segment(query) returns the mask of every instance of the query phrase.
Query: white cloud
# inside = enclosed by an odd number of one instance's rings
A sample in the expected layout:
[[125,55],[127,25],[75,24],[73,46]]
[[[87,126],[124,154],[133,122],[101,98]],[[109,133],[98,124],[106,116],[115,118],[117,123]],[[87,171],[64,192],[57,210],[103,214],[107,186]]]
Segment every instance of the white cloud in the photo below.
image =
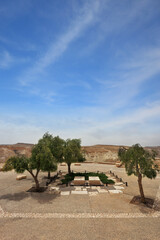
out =
[[21,64],[25,63],[29,61],[29,58],[17,57],[14,56],[10,54],[7,50],[3,50],[0,54],[0,68],[3,69],[7,69],[15,65],[16,64]]
[[142,84],[150,82],[148,81],[153,81],[153,77],[160,73],[160,47],[155,48],[151,47],[147,49],[135,49],[133,48],[128,51],[125,56],[120,56],[122,62],[115,64],[115,72],[105,78],[105,74],[102,80],[97,78],[95,80],[98,84],[102,86],[101,90],[100,99],[99,101],[104,103],[105,101],[107,107],[112,108],[112,110],[116,110],[117,108],[121,108],[125,106],[139,94],[140,94],[143,89]]
[[97,116],[92,117],[89,110],[84,110],[69,112],[68,110],[62,113],[46,114],[37,115],[36,113],[22,113],[18,115],[9,114],[0,118],[0,125],[1,137],[0,142],[2,143],[29,142],[35,143],[47,130],[54,135],[58,135],[64,138],[82,138],[82,145],[103,144],[120,144],[131,145],[138,142],[143,145],[160,145],[160,128],[159,124],[160,118],[160,102],[156,102],[132,111],[131,111],[126,114],[121,114],[121,116],[114,116],[107,118],[107,116],[102,117],[102,115],[98,116],[100,110],[94,110],[94,114]]
[[[158,14],[159,16],[159,11],[155,12],[154,4],[152,4],[150,0],[139,1],[135,0],[129,3],[128,2],[128,1],[123,0],[125,1],[106,1],[106,3],[103,7],[103,12],[102,10],[101,18],[99,18],[98,25],[94,32],[92,34],[89,42],[88,43],[80,53],[80,55],[84,56],[85,55],[92,54],[97,47],[101,44],[104,44],[105,39],[107,43],[107,38],[111,36],[116,36],[117,40],[119,36],[120,35],[125,34],[130,32],[131,30],[133,34],[136,28],[137,29],[143,24],[148,22],[154,16],[152,15]],[[94,37],[94,42],[93,40]]]
[[10,67],[10,66],[13,62],[13,58],[8,51],[2,51],[4,52],[0,53],[0,68],[5,69]]

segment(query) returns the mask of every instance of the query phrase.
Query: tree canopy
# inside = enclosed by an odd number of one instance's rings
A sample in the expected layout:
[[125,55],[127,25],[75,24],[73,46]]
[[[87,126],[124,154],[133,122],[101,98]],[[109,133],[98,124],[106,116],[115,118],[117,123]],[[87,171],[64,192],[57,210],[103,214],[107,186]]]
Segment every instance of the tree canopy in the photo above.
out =
[[41,146],[45,146],[46,150],[48,153],[48,161],[45,161],[46,164],[45,167],[44,171],[48,171],[48,178],[50,178],[50,172],[55,171],[58,162],[62,162],[63,156],[63,150],[65,141],[58,136],[54,137],[50,134],[47,131],[39,141],[39,147]]
[[71,173],[71,169],[70,167],[73,162],[84,162],[85,160],[84,155],[83,157],[83,152],[81,150],[81,140],[79,139],[67,139],[65,143],[63,154],[63,161],[67,163],[68,167],[68,173]]

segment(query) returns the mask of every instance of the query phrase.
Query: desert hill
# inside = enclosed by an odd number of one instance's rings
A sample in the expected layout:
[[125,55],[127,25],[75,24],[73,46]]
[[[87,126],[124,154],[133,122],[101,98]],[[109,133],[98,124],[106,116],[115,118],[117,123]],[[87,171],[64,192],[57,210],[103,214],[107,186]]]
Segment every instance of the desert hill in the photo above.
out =
[[33,144],[17,143],[18,144],[8,145],[0,145],[0,163],[4,163],[6,160],[12,156],[21,155],[30,156],[32,147],[34,146]]
[[[86,157],[87,161],[94,162],[102,162],[110,164],[115,164],[118,159],[118,151],[121,146],[119,145],[96,145],[92,146],[83,146],[82,148],[86,153]],[[154,147],[145,147],[146,150],[151,151],[153,150],[157,152],[157,159],[160,165],[160,146],[156,146]],[[124,146],[125,148],[129,148],[129,146]]]
[[[85,152],[86,161],[89,162],[95,162],[111,164],[115,164],[118,160],[118,152],[120,145],[95,145],[91,146],[83,146],[82,148]],[[34,146],[33,144],[23,143],[16,143],[18,144],[8,145],[0,145],[0,163],[4,163],[9,157],[19,155],[17,156],[23,155],[30,156],[32,147]],[[160,146],[157,146],[153,147],[145,147],[145,149],[149,151],[154,150],[157,152],[157,160],[159,167],[160,165]],[[124,147],[129,148],[129,146],[126,146]]]

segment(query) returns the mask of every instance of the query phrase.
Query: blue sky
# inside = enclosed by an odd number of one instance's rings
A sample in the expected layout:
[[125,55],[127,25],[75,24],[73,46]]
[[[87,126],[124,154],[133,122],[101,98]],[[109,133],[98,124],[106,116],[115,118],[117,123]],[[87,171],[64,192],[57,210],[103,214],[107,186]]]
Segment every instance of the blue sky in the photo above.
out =
[[53,0],[38,0],[8,0],[4,1],[0,0],[0,87],[1,91],[0,98],[0,144],[9,144],[19,142],[25,142],[36,143],[46,131],[64,138],[81,138],[82,145],[103,144],[121,144],[130,145],[137,143],[144,145],[160,145],[160,0],[153,0],[121,0]]

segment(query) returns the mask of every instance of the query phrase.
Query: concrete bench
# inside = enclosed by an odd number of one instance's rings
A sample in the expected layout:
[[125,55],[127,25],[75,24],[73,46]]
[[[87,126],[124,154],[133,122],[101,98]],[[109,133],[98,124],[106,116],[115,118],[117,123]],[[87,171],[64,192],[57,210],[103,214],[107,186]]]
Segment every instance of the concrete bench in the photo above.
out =
[[16,180],[20,180],[25,179],[28,177],[25,175],[18,175],[16,178]]
[[67,166],[66,163],[61,163],[60,166]]
[[102,184],[98,176],[95,176],[91,177],[90,175],[89,180],[89,185],[93,185],[91,186],[95,185],[93,186],[101,185],[102,185]]
[[78,186],[79,185],[85,185],[85,177],[83,176],[76,176],[75,178],[74,176],[73,184]]

